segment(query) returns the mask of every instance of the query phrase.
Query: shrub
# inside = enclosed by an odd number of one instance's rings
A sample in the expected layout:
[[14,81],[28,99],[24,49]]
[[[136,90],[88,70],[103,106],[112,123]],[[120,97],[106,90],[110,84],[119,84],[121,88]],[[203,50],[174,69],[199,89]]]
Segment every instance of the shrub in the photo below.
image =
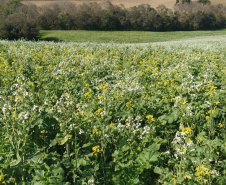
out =
[[1,21],[0,24],[0,39],[10,39],[10,40],[22,38],[29,40],[34,39],[37,37],[38,33],[38,26],[36,22],[36,18],[37,14],[36,10],[37,9],[32,6],[28,7],[21,4],[16,0],[9,0],[2,4],[0,8],[2,10],[0,16]]

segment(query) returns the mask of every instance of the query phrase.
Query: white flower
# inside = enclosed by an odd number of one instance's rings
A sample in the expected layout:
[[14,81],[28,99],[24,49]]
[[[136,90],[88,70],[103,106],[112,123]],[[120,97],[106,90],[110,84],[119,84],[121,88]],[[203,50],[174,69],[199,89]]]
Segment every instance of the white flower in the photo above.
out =
[[183,137],[186,133],[187,132],[181,132],[181,134]]
[[85,132],[81,129],[79,129],[79,134],[81,134]]
[[39,113],[43,112],[42,111],[42,107],[39,107]]
[[2,109],[3,112],[5,112],[7,104],[4,104],[3,108]]
[[170,154],[170,151],[166,151],[165,154]]
[[187,145],[188,146],[192,146],[192,142],[188,142]]
[[27,96],[30,94],[27,92],[26,92],[22,95]]
[[29,113],[27,113],[24,115],[24,119],[28,119],[29,115]]
[[94,181],[95,180],[91,179],[89,180],[88,181],[88,185],[95,185],[94,182]]
[[39,107],[36,105],[34,105],[32,109],[33,111],[37,108]]

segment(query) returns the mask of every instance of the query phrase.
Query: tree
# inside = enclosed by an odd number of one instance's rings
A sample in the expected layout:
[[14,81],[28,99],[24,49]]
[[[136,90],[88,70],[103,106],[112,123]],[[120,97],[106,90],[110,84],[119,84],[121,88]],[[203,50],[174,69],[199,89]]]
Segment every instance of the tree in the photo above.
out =
[[36,10],[31,7],[30,8],[21,4],[19,0],[6,0],[3,2],[1,2],[0,7],[0,39],[10,39],[10,40],[22,38],[30,40],[36,38],[38,34],[38,28],[36,22],[36,16],[33,14],[37,14]]
[[198,0],[199,3],[204,4],[211,4],[211,1],[209,0]]
[[21,5],[20,0],[3,0],[0,4],[0,15],[7,15],[12,14],[15,10],[15,9]]
[[176,3],[183,3],[181,4],[187,3],[191,3],[191,0],[176,0]]

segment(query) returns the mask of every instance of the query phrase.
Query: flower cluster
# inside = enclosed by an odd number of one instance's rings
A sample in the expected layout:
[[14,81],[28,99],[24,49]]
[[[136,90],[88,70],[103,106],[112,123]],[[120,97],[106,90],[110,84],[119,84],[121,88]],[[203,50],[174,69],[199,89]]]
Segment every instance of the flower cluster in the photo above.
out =
[[[12,42],[0,41],[0,131],[1,145],[0,170],[1,168],[0,180],[4,179],[7,184],[42,184],[47,182],[61,184],[132,184],[148,184],[155,181],[165,184],[175,183],[184,184],[216,183],[220,184],[224,181],[225,165],[225,100],[226,59],[225,49],[214,46],[206,49],[200,48],[191,48],[156,44],[151,47],[143,47],[144,45],[87,44],[32,42],[18,41]],[[150,175],[154,173],[159,175]]]

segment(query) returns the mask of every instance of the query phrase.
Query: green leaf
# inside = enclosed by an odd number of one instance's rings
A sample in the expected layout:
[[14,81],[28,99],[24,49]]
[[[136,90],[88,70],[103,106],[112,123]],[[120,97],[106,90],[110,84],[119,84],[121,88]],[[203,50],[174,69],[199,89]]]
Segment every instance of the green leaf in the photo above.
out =
[[34,162],[35,163],[41,162],[45,155],[43,154],[38,154],[34,156],[30,159]]
[[158,151],[160,148],[160,144],[157,144],[155,143],[150,146],[149,147],[150,150],[153,151]]
[[84,148],[91,146],[91,143],[89,142],[85,144],[81,147]]
[[169,124],[173,123],[174,119],[171,115],[168,120],[168,123],[171,123]]
[[129,150],[129,146],[128,145],[124,145],[121,149],[122,152],[124,152],[128,150]]
[[80,166],[84,166],[88,165],[88,163],[85,159],[81,158],[79,160],[78,158],[77,164]]
[[156,166],[154,169],[154,173],[162,175],[163,174],[163,170],[160,168]]
[[53,174],[53,175],[57,176],[61,175],[62,177],[64,174],[64,170],[60,167],[57,168],[52,170]]
[[19,154],[17,154],[17,159],[12,161],[10,164],[10,166],[14,166],[18,165],[21,161],[21,156],[20,158]]
[[179,176],[177,179],[177,180],[179,184],[183,182],[184,180],[183,176]]
[[58,144],[60,145],[64,145],[68,140],[69,139],[73,136],[71,135],[67,135],[63,138],[58,138]]
[[154,153],[149,160],[149,161],[153,162],[158,161],[159,153]]
[[43,185],[45,183],[41,182],[35,182],[34,185]]

